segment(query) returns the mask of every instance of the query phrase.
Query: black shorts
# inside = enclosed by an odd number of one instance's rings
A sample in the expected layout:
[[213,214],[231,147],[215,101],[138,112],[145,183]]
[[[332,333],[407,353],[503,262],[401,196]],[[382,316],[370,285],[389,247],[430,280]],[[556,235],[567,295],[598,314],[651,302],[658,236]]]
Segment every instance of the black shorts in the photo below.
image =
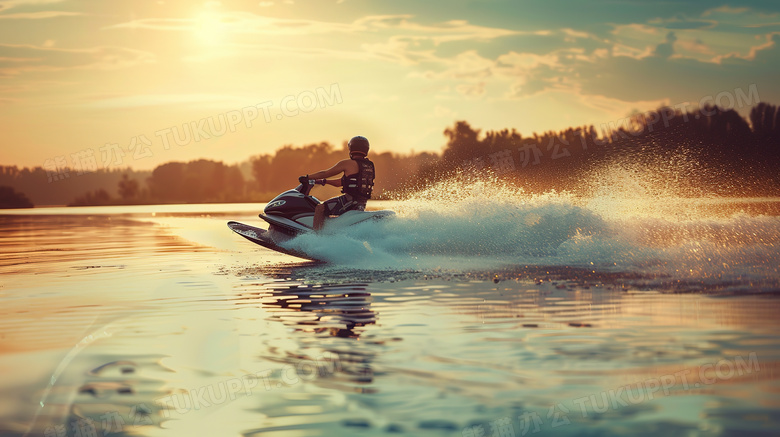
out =
[[366,202],[357,200],[345,194],[340,196],[329,199],[324,202],[326,216],[335,215],[337,216],[351,210],[364,211],[366,206]]

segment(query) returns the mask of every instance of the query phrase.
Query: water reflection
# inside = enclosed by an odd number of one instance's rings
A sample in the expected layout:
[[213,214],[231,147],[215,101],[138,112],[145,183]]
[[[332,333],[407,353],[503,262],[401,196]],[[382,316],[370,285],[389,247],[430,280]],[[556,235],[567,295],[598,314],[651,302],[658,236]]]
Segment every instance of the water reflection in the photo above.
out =
[[273,314],[272,318],[303,332],[318,334],[326,333],[331,336],[358,339],[363,331],[363,327],[376,323],[376,313],[371,310],[371,294],[366,290],[367,284],[319,285],[309,285],[296,284],[270,287],[268,295],[263,301],[263,305],[271,310]]
[[[279,360],[289,365],[297,365],[302,360],[321,359],[323,351],[336,361],[329,364],[335,372],[321,372],[315,383],[321,386],[348,392],[367,393],[376,391],[373,387],[375,370],[372,364],[376,358],[376,352],[372,340],[360,341],[368,326],[376,324],[377,313],[371,309],[372,297],[365,283],[356,283],[313,285],[286,282],[267,284],[260,293],[260,303],[270,314],[268,320],[283,323],[301,336],[298,341],[302,349],[312,349],[309,355],[285,353],[282,357],[266,356],[269,360]],[[271,347],[267,351],[278,353],[275,348]]]

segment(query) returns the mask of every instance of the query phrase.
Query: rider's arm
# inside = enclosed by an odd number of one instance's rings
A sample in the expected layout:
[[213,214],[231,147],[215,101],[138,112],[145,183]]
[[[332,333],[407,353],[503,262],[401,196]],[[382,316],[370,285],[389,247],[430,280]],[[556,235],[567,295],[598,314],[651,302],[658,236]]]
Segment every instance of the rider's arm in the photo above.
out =
[[[345,172],[346,166],[351,160],[342,160],[337,163],[332,167],[326,170],[319,171],[315,173],[308,175],[309,179],[314,179],[327,178]],[[336,186],[340,186],[340,183]]]
[[326,180],[328,179],[315,179],[315,184],[326,185],[326,184],[338,187],[342,186],[342,180],[340,179]]

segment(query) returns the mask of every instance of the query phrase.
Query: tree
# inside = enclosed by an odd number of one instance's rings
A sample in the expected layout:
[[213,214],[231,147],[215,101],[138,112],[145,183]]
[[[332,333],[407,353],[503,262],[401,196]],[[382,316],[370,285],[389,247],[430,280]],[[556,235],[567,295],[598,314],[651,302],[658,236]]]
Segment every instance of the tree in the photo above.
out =
[[76,198],[73,202],[69,203],[68,206],[100,206],[107,205],[111,204],[111,197],[107,191],[103,189],[98,189],[98,190],[86,192],[85,195]]
[[767,135],[771,133],[773,129],[775,114],[777,108],[775,106],[762,102],[761,102],[750,111],[750,119],[752,126],[754,132],[761,135]]
[[267,191],[271,182],[271,176],[270,172],[271,166],[271,161],[272,157],[269,155],[260,155],[251,158],[252,166],[252,174],[255,182],[253,191],[261,191],[259,192]]
[[182,183],[184,175],[185,164],[180,162],[169,162],[156,167],[147,181],[149,188],[151,197],[155,200],[165,202],[170,202],[181,201],[183,196],[182,189]]
[[137,181],[133,179],[129,179],[128,175],[125,173],[122,177],[118,184],[118,191],[121,198],[125,201],[129,201],[134,199],[138,196],[139,190],[139,185]]
[[16,192],[12,187],[6,186],[0,186],[0,209],[25,208],[31,208],[34,206],[27,197],[26,195],[20,192]]
[[479,149],[480,144],[478,137],[480,130],[473,130],[467,121],[459,121],[451,128],[445,129],[444,134],[448,139],[446,147],[443,154],[443,160],[453,164],[458,165],[467,160],[480,156],[485,155],[484,151]]
[[163,164],[155,168],[147,182],[152,200],[160,202],[190,202],[194,203],[236,201],[241,200],[244,193],[244,178],[238,165],[227,166],[224,163],[203,159],[185,163],[175,162]]

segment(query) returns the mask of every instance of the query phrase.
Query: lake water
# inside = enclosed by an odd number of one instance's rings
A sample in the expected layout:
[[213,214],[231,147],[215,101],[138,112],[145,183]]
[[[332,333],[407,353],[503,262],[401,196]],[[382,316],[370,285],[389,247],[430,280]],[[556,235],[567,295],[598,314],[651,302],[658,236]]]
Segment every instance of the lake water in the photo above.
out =
[[354,228],[350,233],[304,237],[290,243],[330,262],[316,265],[251,244],[225,227],[228,219],[258,225],[261,205],[195,205],[33,209],[0,212],[0,435],[61,436],[363,436],[394,435],[425,436],[667,435],[710,436],[779,435],[780,427],[780,199],[576,198],[558,194],[517,198],[486,196],[479,186],[469,193],[442,193],[405,202],[375,202],[370,207],[398,210],[397,218]]

